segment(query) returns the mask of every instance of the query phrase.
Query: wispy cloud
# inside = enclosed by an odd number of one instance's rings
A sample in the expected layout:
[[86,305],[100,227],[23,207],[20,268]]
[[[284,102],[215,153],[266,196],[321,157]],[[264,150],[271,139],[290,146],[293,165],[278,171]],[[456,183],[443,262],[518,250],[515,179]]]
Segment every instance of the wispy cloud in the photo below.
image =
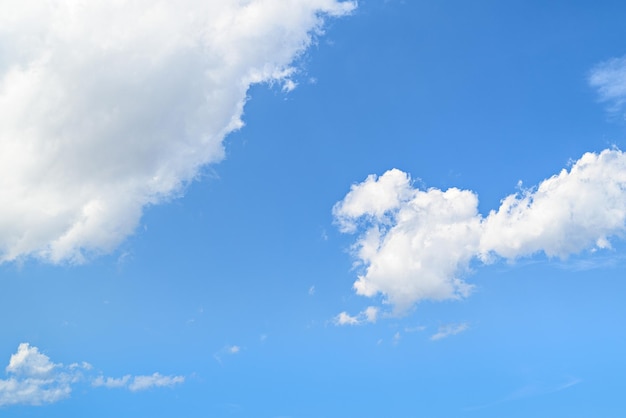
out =
[[[222,364],[222,358],[225,356],[230,356],[238,354],[242,351],[242,347],[238,345],[226,345],[216,352],[213,356],[218,363]],[[264,334],[260,337],[260,341],[263,342],[267,338]]]
[[602,101],[610,104],[609,109],[614,112],[622,111],[626,102],[626,56],[612,59],[601,63],[592,69],[589,78],[589,82],[592,87],[596,88]]
[[126,375],[120,378],[116,378],[99,376],[92,381],[92,386],[96,387],[115,388],[123,388],[132,391],[138,391],[145,390],[157,387],[171,387],[175,385],[183,383],[185,379],[184,376],[164,376],[157,372],[156,372],[151,375],[140,375],[136,376]]
[[96,387],[100,386],[110,388],[126,388],[132,391],[144,390],[153,387],[170,386],[184,382],[184,376],[163,376],[158,373],[148,376],[134,376],[128,375],[117,379],[100,375],[94,378],[92,374],[93,367],[88,363],[84,362],[67,365],[52,362],[48,356],[40,352],[38,348],[27,343],[23,343],[18,346],[17,352],[11,356],[9,364],[6,368],[8,379],[0,379],[0,406],[4,406],[20,404],[27,405],[39,405],[57,402],[70,396],[74,385],[84,382],[91,382],[92,386]]
[[469,411],[489,408],[503,403],[550,394],[559,392],[570,388],[581,383],[584,380],[577,378],[569,378],[565,381],[558,384],[548,384],[539,382],[525,385],[517,389],[501,399],[481,405],[468,407],[464,409]]
[[431,341],[437,341],[446,338],[450,336],[456,335],[469,329],[469,325],[466,323],[461,323],[459,324],[449,324],[443,325],[439,327],[437,333],[433,334],[430,338]]
[[2,7],[12,13],[0,13],[2,56],[0,71],[0,202],[0,262],[32,255],[51,262],[80,262],[90,255],[110,251],[136,229],[144,207],[179,196],[187,184],[199,176],[204,165],[224,159],[223,140],[227,134],[244,126],[241,119],[249,87],[256,83],[279,83],[287,93],[296,87],[294,62],[311,44],[328,17],[346,15],[357,6],[354,2],[327,0],[291,1],[276,0],[230,1],[183,0],[176,2],[119,2],[92,0],[78,7],[72,2],[57,0],[38,2],[5,0]]
[[423,190],[415,187],[408,174],[396,169],[388,171],[379,177],[372,175],[361,183],[352,186],[350,192],[332,208],[335,220],[341,231],[358,234],[354,247],[354,255],[363,269],[353,286],[358,294],[371,297],[381,294],[401,313],[423,299],[437,300],[466,298],[474,288],[462,278],[470,273],[470,262],[474,259],[487,265],[501,258],[512,260],[540,253],[563,259],[586,250],[594,251],[611,248],[610,238],[623,236],[626,232],[626,154],[616,149],[607,149],[598,154],[586,153],[566,169],[543,181],[537,187],[504,197],[499,208],[484,216],[478,213],[478,197],[473,191],[452,188],[444,191],[434,188]]

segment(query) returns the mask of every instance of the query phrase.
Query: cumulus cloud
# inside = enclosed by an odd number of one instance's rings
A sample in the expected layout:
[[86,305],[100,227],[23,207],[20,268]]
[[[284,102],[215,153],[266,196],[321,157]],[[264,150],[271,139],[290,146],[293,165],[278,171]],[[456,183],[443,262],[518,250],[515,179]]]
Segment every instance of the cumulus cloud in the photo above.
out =
[[242,126],[241,118],[248,88],[255,83],[281,83],[287,92],[295,87],[293,61],[320,35],[325,17],[347,15],[355,6],[354,2],[335,0],[183,0],[179,2],[136,0],[79,2],[63,0],[32,2],[0,0],[0,112],[3,120],[0,131],[0,262],[31,255],[52,262],[68,261],[81,262],[90,254],[111,251],[136,228],[144,207],[179,195],[186,184],[198,176],[203,166],[223,159],[223,137]]
[[87,363],[65,366],[60,363],[53,363],[48,356],[40,352],[37,347],[32,347],[27,343],[21,343],[18,348],[17,352],[10,357],[9,365],[5,368],[8,379],[0,379],[0,406],[4,406],[17,404],[36,405],[56,402],[70,396],[72,384],[80,380],[83,376],[83,371],[92,368]]
[[626,154],[619,150],[607,150],[597,153],[586,153],[568,169],[543,181],[537,187],[504,197],[498,210],[493,210],[485,217],[478,213],[478,197],[473,191],[452,188],[445,191],[434,188],[422,190],[414,186],[408,174],[396,169],[390,170],[379,177],[369,176],[364,182],[352,186],[345,198],[334,206],[333,215],[341,231],[359,234],[353,247],[354,254],[363,269],[354,285],[357,294],[371,297],[380,294],[400,312],[425,299],[435,300],[458,299],[469,296],[473,286],[462,279],[469,273],[471,260],[487,263],[503,258],[510,261],[542,252],[549,257],[565,258],[583,251],[610,248],[610,238],[624,236],[626,216]]
[[360,325],[368,322],[371,323],[375,323],[378,317],[379,309],[378,307],[370,306],[365,309],[366,310],[361,311],[358,315],[354,316],[349,315],[346,311],[340,313],[336,316],[333,319],[334,324],[339,326],[350,325]]
[[626,103],[626,56],[619,58],[615,58],[601,63],[592,69],[589,78],[589,84],[597,89],[601,100],[610,104],[611,111],[620,111]]
[[144,376],[135,376],[127,375],[121,378],[113,378],[100,375],[94,378],[89,374],[93,368],[88,362],[74,363],[67,366],[52,362],[48,356],[40,352],[38,348],[27,343],[23,343],[18,346],[17,352],[10,357],[9,365],[6,367],[7,379],[0,379],[0,406],[4,406],[20,404],[27,405],[38,405],[57,402],[70,396],[74,385],[84,381],[90,381],[93,387],[125,388],[131,391],[137,391],[149,389],[155,387],[170,387],[184,382],[184,376],[165,376],[158,373]]
[[459,324],[447,324],[439,327],[438,332],[431,336],[430,339],[432,341],[436,341],[451,336],[456,335],[460,333],[469,329],[469,325],[466,323]]

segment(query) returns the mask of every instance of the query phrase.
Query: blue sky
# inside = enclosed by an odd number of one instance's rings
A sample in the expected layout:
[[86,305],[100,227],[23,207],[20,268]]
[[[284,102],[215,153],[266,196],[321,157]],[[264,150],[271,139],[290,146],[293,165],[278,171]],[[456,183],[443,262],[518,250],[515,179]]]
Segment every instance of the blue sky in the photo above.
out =
[[184,1],[184,7],[156,1],[20,3],[0,0],[0,268],[0,362],[0,415],[10,417],[385,417],[618,417],[624,414],[621,392],[626,334],[622,326],[626,227],[626,59],[624,7],[620,2],[495,2],[360,0],[358,4],[331,0]]

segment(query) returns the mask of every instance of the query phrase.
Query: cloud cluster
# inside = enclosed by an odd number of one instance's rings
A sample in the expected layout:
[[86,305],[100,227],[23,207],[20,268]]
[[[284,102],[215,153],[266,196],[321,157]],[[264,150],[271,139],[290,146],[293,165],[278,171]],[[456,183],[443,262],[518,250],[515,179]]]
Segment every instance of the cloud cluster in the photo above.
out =
[[538,253],[561,258],[587,250],[610,248],[610,237],[622,237],[626,229],[626,154],[619,150],[607,150],[597,153],[586,153],[568,169],[541,182],[539,186],[504,197],[498,210],[493,210],[485,217],[478,213],[478,199],[475,192],[453,188],[443,191],[435,188],[423,190],[414,187],[408,174],[396,169],[390,170],[379,177],[369,176],[364,182],[352,186],[345,198],[334,206],[333,215],[341,231],[359,234],[354,246],[354,254],[363,271],[353,285],[358,294],[371,297],[381,293],[399,312],[424,299],[439,300],[464,298],[471,292],[472,286],[463,280],[473,259],[486,264],[501,258],[512,260]]
[[28,343],[23,343],[18,346],[17,352],[11,356],[9,364],[6,368],[8,379],[0,379],[0,406],[17,405],[15,404],[36,405],[56,402],[70,396],[73,385],[89,380],[94,387],[123,388],[133,391],[145,390],[155,387],[170,387],[184,382],[184,376],[165,376],[158,373],[144,376],[135,376],[127,375],[118,379],[101,376],[94,378],[88,374],[92,367],[89,363],[73,363],[68,366],[52,362],[50,358]]
[[37,405],[56,402],[69,396],[71,392],[71,385],[82,378],[82,371],[92,369],[88,363],[65,365],[51,362],[49,357],[39,352],[38,347],[32,347],[27,343],[21,343],[18,348],[17,352],[11,356],[9,364],[5,369],[9,377],[5,380],[0,379],[0,406],[19,404]]
[[355,6],[353,2],[334,0],[183,0],[178,2],[137,0],[75,2],[68,0],[33,2],[0,0],[0,115],[0,262],[31,255],[52,262],[68,261],[80,262],[90,254],[111,251],[136,228],[144,207],[178,195],[185,184],[196,178],[204,165],[221,160],[224,155],[222,141],[226,134],[243,126],[241,118],[248,88],[255,83],[282,82],[287,90],[294,88],[292,64],[320,32],[325,17],[348,14]]

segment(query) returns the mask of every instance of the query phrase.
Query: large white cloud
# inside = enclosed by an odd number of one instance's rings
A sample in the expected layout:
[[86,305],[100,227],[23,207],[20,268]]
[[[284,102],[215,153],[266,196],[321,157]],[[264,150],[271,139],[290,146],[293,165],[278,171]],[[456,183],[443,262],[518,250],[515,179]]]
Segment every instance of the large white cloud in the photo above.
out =
[[124,388],[134,392],[161,387],[171,387],[184,382],[184,376],[155,374],[134,376],[128,374],[121,378],[106,377],[101,374],[96,377],[91,376],[92,365],[85,362],[66,365],[52,362],[48,356],[40,352],[38,348],[22,342],[18,347],[17,352],[10,357],[9,365],[6,367],[7,379],[0,379],[0,406],[18,405],[39,405],[57,402],[70,396],[74,386],[84,381],[90,381],[92,386],[96,387],[117,388]]
[[54,262],[66,260],[81,262],[87,254],[110,251],[135,229],[145,205],[157,203],[180,192],[182,187],[197,176],[201,166],[223,159],[223,136],[242,126],[241,115],[250,84],[277,81],[292,89],[293,61],[308,47],[322,26],[324,17],[348,14],[356,5],[352,2],[331,0],[183,0],[177,2],[153,0],[55,0],[40,2],[0,0],[0,202],[0,262],[30,255]]
[[353,286],[358,294],[371,297],[380,294],[400,312],[424,299],[439,300],[464,298],[471,292],[472,286],[464,281],[472,259],[488,263],[499,258],[512,260],[542,252],[549,257],[565,257],[586,250],[610,247],[610,238],[623,236],[626,230],[626,154],[616,149],[593,153],[586,153],[567,170],[541,182],[538,187],[505,197],[499,209],[492,211],[485,217],[478,213],[478,198],[474,192],[452,188],[445,191],[437,189],[420,190],[414,187],[408,174],[394,168],[379,177],[371,176],[361,183],[354,185],[344,199],[335,205],[333,212],[340,230],[359,234],[354,246],[354,253],[363,270]]

